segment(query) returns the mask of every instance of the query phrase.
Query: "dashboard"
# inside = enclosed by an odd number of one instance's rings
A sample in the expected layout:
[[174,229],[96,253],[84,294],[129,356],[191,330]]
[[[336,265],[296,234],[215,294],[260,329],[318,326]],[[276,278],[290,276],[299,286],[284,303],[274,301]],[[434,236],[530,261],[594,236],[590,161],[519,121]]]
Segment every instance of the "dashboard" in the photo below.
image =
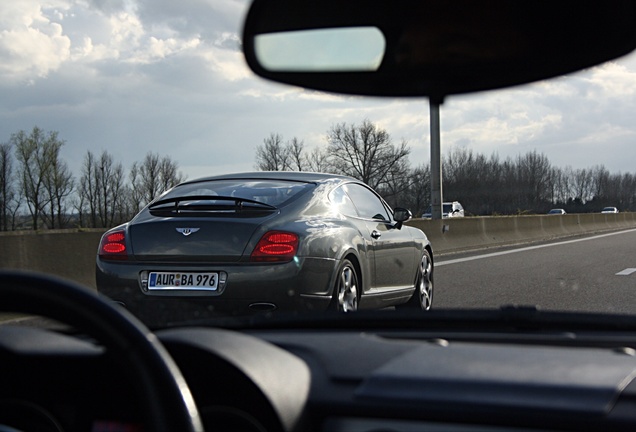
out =
[[[316,329],[308,328],[287,329],[277,328],[236,331],[215,328],[187,327],[156,331],[156,335],[179,366],[195,400],[207,431],[351,431],[370,432],[383,431],[586,430],[633,430],[636,425],[636,341],[629,332],[600,333],[584,330],[578,332],[479,328],[398,329],[377,327],[373,328]],[[133,376],[121,367],[125,364],[87,337],[33,327],[2,325],[0,329],[0,430],[49,431],[142,431],[141,405]]]

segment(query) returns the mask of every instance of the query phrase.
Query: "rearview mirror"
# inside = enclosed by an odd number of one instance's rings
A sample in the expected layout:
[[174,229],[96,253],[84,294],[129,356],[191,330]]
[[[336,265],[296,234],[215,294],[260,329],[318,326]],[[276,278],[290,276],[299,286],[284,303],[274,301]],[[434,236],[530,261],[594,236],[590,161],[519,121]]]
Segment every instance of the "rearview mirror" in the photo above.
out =
[[575,71],[627,54],[636,47],[636,0],[563,0],[556,2],[520,2],[516,0],[324,0],[313,2],[293,0],[255,0],[250,7],[244,26],[243,45],[247,64],[260,76],[280,82],[326,91],[374,96],[425,96],[441,101],[447,95],[499,88],[535,81]]

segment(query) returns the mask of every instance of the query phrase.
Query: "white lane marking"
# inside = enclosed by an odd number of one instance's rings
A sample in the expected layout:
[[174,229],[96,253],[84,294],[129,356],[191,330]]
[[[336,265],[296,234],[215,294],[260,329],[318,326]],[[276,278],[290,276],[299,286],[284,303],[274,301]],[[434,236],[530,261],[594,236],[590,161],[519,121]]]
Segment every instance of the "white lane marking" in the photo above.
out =
[[636,272],[636,268],[628,268],[624,270],[623,270],[620,272],[616,273],[616,275],[625,276],[631,275],[632,273]]
[[628,233],[636,232],[636,228],[628,230],[604,234],[583,238],[541,245],[537,245],[504,251],[472,256],[468,257],[448,260],[435,263],[435,267],[452,264],[455,264],[470,261],[494,257],[533,250],[581,242],[585,241],[594,240],[601,238]]

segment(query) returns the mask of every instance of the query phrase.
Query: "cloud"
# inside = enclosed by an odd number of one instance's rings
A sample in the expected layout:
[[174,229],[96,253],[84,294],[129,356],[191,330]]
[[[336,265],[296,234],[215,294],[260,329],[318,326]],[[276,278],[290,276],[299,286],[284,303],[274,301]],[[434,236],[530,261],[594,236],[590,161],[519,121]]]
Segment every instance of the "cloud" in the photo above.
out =
[[[175,159],[189,177],[254,168],[254,150],[271,133],[281,133],[286,140],[295,137],[303,141],[308,149],[325,145],[325,135],[332,125],[343,122],[356,125],[366,118],[388,131],[396,144],[406,139],[412,150],[410,157],[412,165],[430,162],[428,99],[400,99],[342,96],[281,85],[258,78],[248,69],[240,49],[240,33],[247,0],[34,0],[0,1],[0,142],[7,140],[11,133],[36,126],[57,131],[67,143],[61,152],[76,173],[86,150],[107,150],[126,165],[141,159],[149,149]],[[582,167],[603,163],[611,170],[632,170],[634,130],[632,114],[636,109],[636,56],[631,56],[567,77],[504,90],[448,98],[441,109],[442,152],[461,145],[489,155],[495,152],[503,158],[534,150],[545,152],[554,165]],[[616,146],[625,155],[619,158],[598,149]],[[25,47],[18,52],[9,51],[20,44]]]
[[623,161],[612,152],[605,152],[603,156],[612,164],[614,170],[626,170],[632,156],[636,156],[633,144],[636,137],[633,123],[632,114],[636,108],[636,79],[634,55],[617,61],[610,62],[568,76],[514,88],[449,98],[441,110],[442,134],[442,147],[447,149],[457,146],[465,146],[486,154],[496,153],[504,157],[514,157],[519,154],[535,150],[546,154],[553,164],[559,166],[574,165],[581,168],[599,163],[599,149],[612,149],[624,155]]
[[[239,73],[233,65],[237,61],[224,54],[225,50],[240,54],[240,42],[236,28],[232,29],[227,23],[221,29],[215,26],[207,27],[201,24],[205,18],[213,16],[213,8],[205,2],[191,1],[187,3],[198,5],[196,10],[187,9],[179,2],[178,15],[156,14],[158,2],[145,2],[94,0],[86,2],[22,0],[18,2],[2,2],[0,8],[0,60],[0,78],[5,82],[31,82],[59,71],[65,66],[90,68],[98,72],[104,66],[112,73],[113,67],[103,62],[112,61],[141,65],[161,61],[171,56],[187,53],[200,57],[211,69],[229,73],[229,80],[239,79],[245,75]],[[236,1],[220,2],[221,7],[228,4],[228,9],[237,13]],[[204,36],[192,31],[194,27],[204,30]],[[122,71],[127,74],[127,68],[123,66]],[[197,11],[207,11],[196,16]]]
[[127,9],[131,7],[130,3],[127,4],[126,0],[85,0],[83,5],[85,9],[94,9],[102,12],[106,14],[118,13]]
[[29,82],[35,78],[44,77],[51,71],[58,69],[62,63],[70,57],[70,39],[63,32],[62,25],[54,20],[60,18],[63,14],[53,6],[65,7],[63,3],[49,5],[50,9],[48,15],[36,1],[5,1],[0,4],[0,57],[0,81],[13,81]]
[[231,33],[237,34],[240,30],[240,21],[249,0],[223,0],[219,1],[199,0],[139,0],[136,2],[138,15],[143,22],[151,26],[162,26],[171,28],[184,37],[199,35],[207,40],[214,40],[218,34]]
[[590,76],[587,81],[591,86],[589,97],[594,100],[623,99],[627,96],[632,96],[636,94],[636,72],[629,70],[626,65],[619,64],[615,62],[609,62],[597,67],[593,68]]

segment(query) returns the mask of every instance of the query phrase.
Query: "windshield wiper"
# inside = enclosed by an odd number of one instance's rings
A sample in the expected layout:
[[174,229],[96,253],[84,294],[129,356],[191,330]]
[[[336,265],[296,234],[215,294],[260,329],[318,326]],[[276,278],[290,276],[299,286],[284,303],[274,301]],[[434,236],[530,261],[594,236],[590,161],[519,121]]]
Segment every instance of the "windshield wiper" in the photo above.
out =
[[222,213],[265,212],[269,212],[277,210],[276,206],[250,199],[238,197],[211,195],[198,195],[193,196],[170,198],[156,201],[149,206],[150,213],[154,215],[167,216],[187,216],[206,215]]

